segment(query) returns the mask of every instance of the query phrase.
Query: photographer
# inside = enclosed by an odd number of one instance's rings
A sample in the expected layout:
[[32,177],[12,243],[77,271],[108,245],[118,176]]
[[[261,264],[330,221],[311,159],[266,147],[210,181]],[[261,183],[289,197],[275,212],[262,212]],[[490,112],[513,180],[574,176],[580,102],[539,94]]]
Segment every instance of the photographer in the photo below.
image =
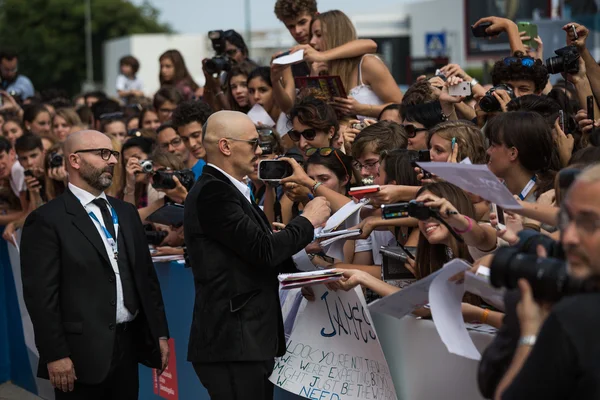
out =
[[152,152],[154,144],[150,139],[141,137],[134,137],[124,143],[121,152],[121,161],[126,173],[123,175],[123,182],[122,199],[127,202],[134,205],[139,209],[148,206],[148,188],[153,167],[151,160],[149,160],[149,156]]
[[25,76],[18,73],[18,57],[15,52],[8,50],[0,51],[0,85],[1,89],[9,93],[13,93],[21,99],[22,101],[34,96],[35,92],[33,85],[30,79]]
[[[600,324],[595,308],[600,302],[598,293],[579,294],[568,297],[556,303],[550,312],[547,305],[534,300],[535,288],[522,278],[519,282],[521,299],[517,308],[521,337],[510,367],[499,384],[495,395],[495,399],[532,399],[598,398],[600,385],[598,379],[600,368],[598,354],[600,350],[597,335]],[[578,176],[568,193],[558,222],[562,233],[562,245],[566,255],[568,272],[573,276],[581,278],[600,273],[600,238],[598,229],[600,225],[600,209],[597,199],[600,194],[600,166],[593,166]]]

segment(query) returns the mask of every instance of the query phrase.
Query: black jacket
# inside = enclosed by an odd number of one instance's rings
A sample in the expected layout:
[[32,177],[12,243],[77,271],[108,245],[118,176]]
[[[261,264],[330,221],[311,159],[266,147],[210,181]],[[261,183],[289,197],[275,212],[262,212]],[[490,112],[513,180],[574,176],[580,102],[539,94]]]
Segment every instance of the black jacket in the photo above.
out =
[[[25,221],[21,242],[21,267],[25,302],[33,323],[36,343],[40,356],[38,376],[48,378],[47,363],[71,356],[79,383],[96,384],[102,382],[108,374],[113,352],[116,318],[116,278],[102,239],[83,206],[68,188],[61,196],[32,212]],[[142,307],[135,321],[139,327],[138,350],[138,360],[146,365],[157,368],[161,365],[158,337],[169,337],[161,291],[148,248],[144,230],[138,213],[134,206],[117,199],[108,197],[109,202],[119,217],[119,233],[125,241],[125,248],[131,264],[133,276]]]
[[278,273],[296,271],[291,256],[299,251],[313,240],[314,232],[313,226],[306,218],[300,217],[291,221],[283,231],[273,234],[265,215],[258,207],[247,200],[226,176],[211,166],[205,166],[203,173],[186,199],[184,233],[188,254],[194,277],[196,294],[188,351],[188,361],[195,362],[265,361],[285,353],[285,341],[278,292]]

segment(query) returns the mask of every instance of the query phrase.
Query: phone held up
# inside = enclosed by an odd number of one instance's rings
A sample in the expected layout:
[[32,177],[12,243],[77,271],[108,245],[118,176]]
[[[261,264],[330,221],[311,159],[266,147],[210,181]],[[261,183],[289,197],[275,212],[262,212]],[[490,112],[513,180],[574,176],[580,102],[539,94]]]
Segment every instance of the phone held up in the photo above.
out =
[[283,160],[260,160],[258,168],[258,178],[263,181],[272,182],[278,182],[287,177],[291,176],[293,173],[293,169],[291,165],[287,161]]

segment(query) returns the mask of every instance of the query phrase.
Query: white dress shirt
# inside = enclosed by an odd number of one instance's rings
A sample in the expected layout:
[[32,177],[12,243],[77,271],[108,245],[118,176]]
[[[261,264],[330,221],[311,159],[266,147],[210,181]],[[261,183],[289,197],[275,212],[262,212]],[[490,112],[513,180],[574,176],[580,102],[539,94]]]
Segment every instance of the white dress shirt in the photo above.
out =
[[[134,320],[134,315],[129,312],[125,306],[124,301],[123,290],[117,261],[114,256],[112,247],[110,245],[99,221],[104,222],[99,207],[92,202],[97,198],[103,198],[107,203],[108,208],[112,215],[113,210],[104,192],[97,197],[90,193],[70,183],[68,185],[69,189],[78,199],[84,207],[88,217],[90,212],[94,213],[98,220],[97,221],[90,217],[100,236],[103,242],[110,262],[116,278],[116,290],[117,294],[116,305],[116,323],[122,323]],[[115,226],[116,235],[119,235],[118,226]],[[117,237],[113,238],[116,242]]]
[[251,190],[247,184],[236,179],[220,168],[215,165],[211,163],[206,164],[216,169],[227,177],[234,185],[244,196],[250,203],[252,203],[251,196]]

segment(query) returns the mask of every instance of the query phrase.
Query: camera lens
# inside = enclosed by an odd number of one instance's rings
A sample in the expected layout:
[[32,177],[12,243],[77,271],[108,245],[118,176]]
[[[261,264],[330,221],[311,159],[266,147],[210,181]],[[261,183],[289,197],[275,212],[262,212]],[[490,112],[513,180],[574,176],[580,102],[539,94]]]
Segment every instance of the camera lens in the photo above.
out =
[[494,112],[499,110],[500,108],[500,104],[498,100],[491,94],[487,94],[480,100],[479,105],[482,111],[488,112]]
[[549,73],[552,74],[557,74],[563,72],[564,70],[563,65],[564,67],[564,60],[562,56],[557,56],[549,58],[546,61],[546,69],[547,67]]

